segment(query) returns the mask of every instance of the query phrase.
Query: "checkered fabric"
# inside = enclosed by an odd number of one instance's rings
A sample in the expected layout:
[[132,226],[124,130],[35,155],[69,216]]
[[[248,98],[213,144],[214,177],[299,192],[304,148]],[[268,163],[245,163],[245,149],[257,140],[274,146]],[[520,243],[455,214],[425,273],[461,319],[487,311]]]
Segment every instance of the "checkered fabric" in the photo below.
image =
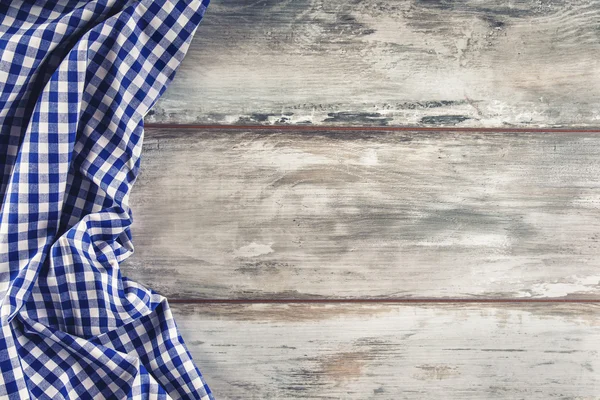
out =
[[127,198],[138,173],[143,133],[143,118],[174,76],[208,4],[208,0],[149,0],[41,1],[0,1],[0,244],[0,399],[214,399],[179,335],[166,299],[158,294],[122,276],[118,264],[133,253],[130,230],[132,215]]

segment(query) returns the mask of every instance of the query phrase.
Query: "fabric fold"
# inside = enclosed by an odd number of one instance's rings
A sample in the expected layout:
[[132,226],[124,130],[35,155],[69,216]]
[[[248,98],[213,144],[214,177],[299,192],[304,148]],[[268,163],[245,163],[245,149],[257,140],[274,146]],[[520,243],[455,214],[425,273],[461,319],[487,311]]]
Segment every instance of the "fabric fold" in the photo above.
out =
[[127,200],[139,170],[143,132],[143,118],[171,82],[208,5],[208,0],[155,0],[127,1],[101,0],[93,1],[17,1],[0,5],[0,194],[2,200],[0,218],[0,395],[12,399],[70,399],[101,398],[214,399],[180,336],[165,298],[149,289],[122,276],[119,264],[134,252],[131,234],[132,213]]

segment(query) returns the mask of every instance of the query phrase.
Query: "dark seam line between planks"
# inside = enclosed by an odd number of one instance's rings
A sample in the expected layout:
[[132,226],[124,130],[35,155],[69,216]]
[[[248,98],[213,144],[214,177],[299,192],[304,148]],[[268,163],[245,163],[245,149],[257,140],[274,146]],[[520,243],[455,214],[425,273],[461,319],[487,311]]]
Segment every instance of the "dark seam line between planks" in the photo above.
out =
[[252,304],[311,303],[329,303],[333,304],[346,303],[386,303],[409,304],[451,304],[455,303],[468,304],[503,303],[585,303],[600,303],[600,299],[575,299],[567,298],[541,299],[525,299],[521,298],[511,299],[468,299],[464,298],[446,299],[421,298],[409,299],[396,299],[392,298],[372,299],[360,299],[355,299],[167,299],[170,304]]
[[321,125],[317,126],[309,125],[210,125],[176,124],[147,123],[144,128],[153,129],[186,129],[209,130],[275,130],[298,131],[375,131],[388,132],[392,131],[411,132],[461,132],[468,133],[472,132],[479,133],[600,133],[600,128],[592,129],[562,128],[479,128],[467,127],[463,128],[453,127],[421,127],[399,126],[325,126]]

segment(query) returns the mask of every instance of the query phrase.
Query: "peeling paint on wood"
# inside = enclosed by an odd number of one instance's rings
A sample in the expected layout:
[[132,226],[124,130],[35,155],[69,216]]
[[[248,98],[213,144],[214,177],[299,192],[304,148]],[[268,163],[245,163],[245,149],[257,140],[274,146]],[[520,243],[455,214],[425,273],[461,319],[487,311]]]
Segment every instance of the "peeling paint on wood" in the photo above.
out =
[[[331,399],[344,398],[367,399],[550,399],[595,399],[600,391],[600,322],[597,306],[566,305],[471,306],[465,305],[425,306],[376,305],[229,305],[173,305],[178,325],[194,358],[202,367],[203,375],[219,399]],[[324,319],[305,319],[303,315],[329,315]]]
[[211,5],[174,82],[148,116],[146,121],[222,124],[406,125],[480,127],[506,127],[599,126],[600,65],[597,56],[600,50],[600,3],[587,1],[545,0],[536,1],[484,0],[447,1],[341,0],[261,0],[250,2],[238,0],[220,0]]
[[187,131],[149,129],[146,134],[141,172],[132,194],[135,254],[122,266],[125,274],[173,298],[450,298],[597,298],[600,293],[600,162],[600,136],[588,133],[522,133],[518,134],[377,132]]
[[[172,298],[271,299],[458,299],[597,299],[600,293],[600,136],[590,133],[493,133],[218,131],[149,129],[146,134],[140,179],[132,191],[135,253],[123,266],[125,274]],[[586,1],[304,0],[214,1],[173,84],[146,118],[146,122],[239,125],[361,126],[374,129],[395,126],[474,128],[599,127],[600,51],[600,3]],[[217,399],[579,399],[597,399],[600,392],[600,322],[597,305],[585,304],[300,304],[175,304],[173,308],[182,335]]]

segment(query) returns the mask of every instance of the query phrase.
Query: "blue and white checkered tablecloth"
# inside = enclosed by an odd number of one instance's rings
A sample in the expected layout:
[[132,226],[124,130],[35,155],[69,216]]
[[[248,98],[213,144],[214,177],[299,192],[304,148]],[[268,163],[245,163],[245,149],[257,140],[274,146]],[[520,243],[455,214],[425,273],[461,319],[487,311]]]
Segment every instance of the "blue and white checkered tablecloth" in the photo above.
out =
[[170,83],[208,4],[208,0],[154,0],[37,1],[0,1],[0,256],[0,398],[17,399],[208,399],[214,398],[181,339],[166,300],[158,294],[122,276],[118,264],[133,253],[130,229],[132,216],[127,199],[139,170],[144,116]]

